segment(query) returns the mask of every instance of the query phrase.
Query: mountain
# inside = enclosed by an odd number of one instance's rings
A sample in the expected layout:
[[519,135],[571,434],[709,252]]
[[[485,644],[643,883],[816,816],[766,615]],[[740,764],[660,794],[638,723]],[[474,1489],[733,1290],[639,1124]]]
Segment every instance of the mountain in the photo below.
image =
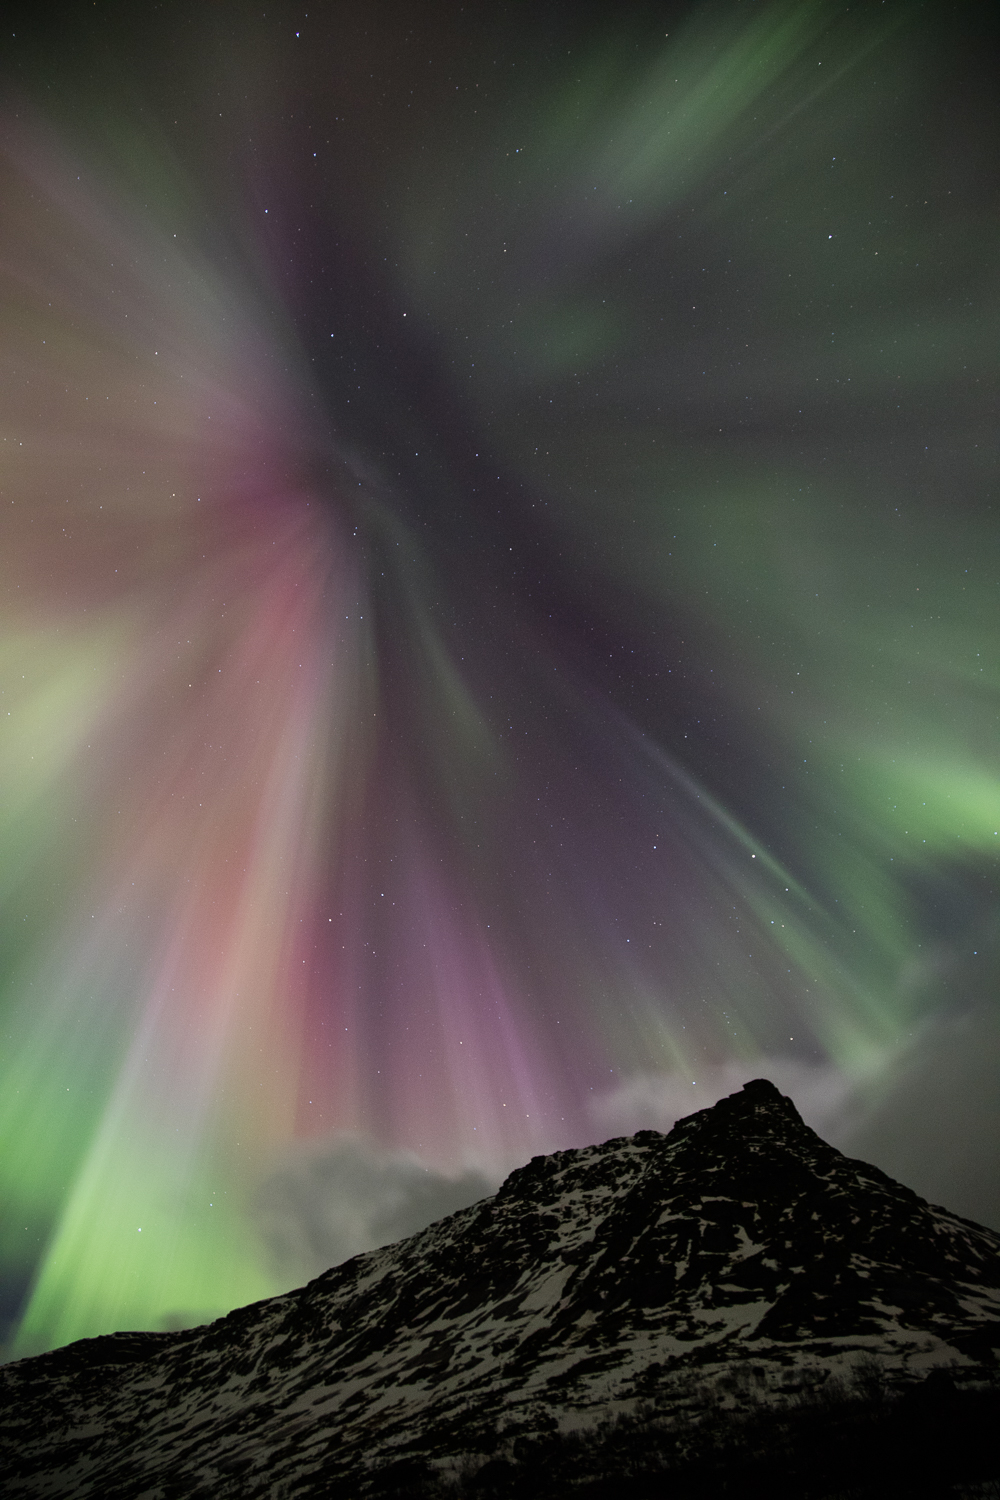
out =
[[[793,1103],[761,1079],[661,1134],[652,1131],[534,1160],[509,1176],[497,1194],[394,1245],[356,1257],[294,1292],[240,1309],[206,1327],[174,1333],[125,1333],[82,1342],[0,1368],[3,1494],[61,1496],[353,1497],[442,1493],[545,1495],[618,1493],[622,1464],[632,1465],[632,1494],[661,1494],[664,1468],[676,1471],[670,1495],[729,1492],[724,1482],[701,1480],[725,1448],[760,1466],[794,1428],[840,1434],[831,1451],[872,1453],[882,1463],[894,1443],[915,1452],[943,1409],[970,1453],[999,1414],[996,1380],[1000,1342],[1000,1235],[930,1205],[871,1166],[842,1156],[803,1124]],[[813,1478],[784,1494],[835,1493],[814,1467]],[[758,1492],[779,1493],[772,1478]]]

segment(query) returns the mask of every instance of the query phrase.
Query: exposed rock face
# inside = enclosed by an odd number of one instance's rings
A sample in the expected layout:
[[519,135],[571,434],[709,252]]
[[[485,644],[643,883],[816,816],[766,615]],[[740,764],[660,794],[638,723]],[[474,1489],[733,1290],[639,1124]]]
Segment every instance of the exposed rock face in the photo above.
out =
[[46,1496],[363,1495],[380,1466],[493,1452],[498,1424],[512,1435],[585,1425],[644,1400],[696,1420],[709,1380],[749,1360],[766,1395],[812,1367],[816,1380],[867,1350],[878,1353],[891,1382],[916,1381],[936,1365],[995,1368],[1000,1341],[1000,1236],[928,1204],[869,1165],[846,1158],[805,1127],[791,1101],[762,1079],[661,1135],[653,1131],[531,1161],[490,1198],[392,1246],[358,1257],[290,1294],[240,1309],[206,1328],[168,1334],[127,1334],[87,1341],[0,1369],[0,1425],[9,1493]]

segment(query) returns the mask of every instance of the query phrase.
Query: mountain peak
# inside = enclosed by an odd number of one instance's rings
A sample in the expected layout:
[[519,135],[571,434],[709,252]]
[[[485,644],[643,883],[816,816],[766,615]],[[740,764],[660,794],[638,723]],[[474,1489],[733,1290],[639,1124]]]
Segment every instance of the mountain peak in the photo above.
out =
[[793,1103],[763,1078],[677,1123],[667,1136],[653,1131],[536,1159],[511,1174],[498,1193],[405,1240],[339,1265],[298,1291],[236,1311],[206,1328],[135,1337],[124,1362],[115,1340],[95,1340],[0,1369],[0,1402],[22,1494],[115,1496],[147,1493],[272,1494],[278,1481],[297,1494],[374,1494],[364,1476],[406,1454],[430,1465],[485,1461],[498,1448],[498,1431],[533,1441],[553,1424],[568,1432],[648,1407],[690,1425],[715,1410],[738,1371],[753,1369],[758,1401],[781,1401],[808,1381],[816,1385],[877,1351],[891,1383],[913,1384],[935,1367],[994,1368],[1000,1341],[1000,1237],[928,1204],[871,1166],[845,1158],[803,1123]]
[[741,1093],[731,1095],[719,1104],[727,1104],[736,1109],[741,1106],[745,1109],[748,1105],[754,1110],[771,1107],[778,1107],[795,1118],[800,1119],[798,1112],[790,1098],[782,1094],[772,1082],[765,1078],[756,1078],[744,1084]]
[[741,1091],[721,1099],[715,1104],[682,1119],[675,1128],[684,1127],[691,1128],[692,1122],[699,1121],[699,1126],[714,1129],[749,1129],[767,1134],[783,1128],[796,1127],[800,1130],[808,1130],[791,1098],[782,1094],[770,1080],[758,1077],[744,1084]]

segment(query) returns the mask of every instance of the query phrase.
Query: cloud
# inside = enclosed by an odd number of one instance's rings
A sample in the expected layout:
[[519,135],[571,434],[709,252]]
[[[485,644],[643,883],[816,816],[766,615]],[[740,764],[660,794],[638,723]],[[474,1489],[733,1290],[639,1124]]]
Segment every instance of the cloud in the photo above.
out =
[[290,1286],[300,1284],[355,1255],[397,1241],[493,1193],[498,1185],[474,1170],[453,1178],[427,1167],[413,1153],[387,1152],[359,1136],[343,1135],[295,1150],[263,1183],[254,1202],[254,1218],[278,1276]]
[[840,1124],[828,1137],[840,1150],[873,1163],[929,1200],[979,1223],[1000,1231],[1000,1020],[994,1004],[978,1004],[959,1014],[932,1017],[913,1039],[879,1074],[863,1083],[846,1099]]
[[732,1062],[701,1068],[695,1074],[665,1073],[641,1073],[594,1100],[590,1110],[594,1123],[612,1135],[631,1134],[640,1129],[670,1130],[677,1120],[716,1103],[754,1078],[767,1077],[783,1093],[791,1097],[806,1123],[821,1134],[838,1121],[851,1087],[850,1079],[832,1065],[814,1065],[781,1056],[760,1058],[748,1063]]

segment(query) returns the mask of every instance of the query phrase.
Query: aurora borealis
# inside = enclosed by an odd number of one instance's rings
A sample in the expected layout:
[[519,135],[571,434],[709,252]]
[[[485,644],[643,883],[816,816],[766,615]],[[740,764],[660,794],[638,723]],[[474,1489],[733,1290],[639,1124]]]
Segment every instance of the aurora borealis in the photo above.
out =
[[0,1246],[7,1356],[102,1332],[213,1315],[312,1275],[296,1217],[334,1220],[344,1254],[372,1243],[364,1185],[377,1183],[381,1218],[408,1233],[414,1197],[444,1211],[533,1155],[672,1120],[763,1072],[835,1141],[958,1211],[998,1225],[1000,565],[997,520],[998,129],[987,6],[740,4],[475,7],[441,4],[71,7],[59,28],[28,20],[3,41],[0,128],[3,400],[0,415]]

